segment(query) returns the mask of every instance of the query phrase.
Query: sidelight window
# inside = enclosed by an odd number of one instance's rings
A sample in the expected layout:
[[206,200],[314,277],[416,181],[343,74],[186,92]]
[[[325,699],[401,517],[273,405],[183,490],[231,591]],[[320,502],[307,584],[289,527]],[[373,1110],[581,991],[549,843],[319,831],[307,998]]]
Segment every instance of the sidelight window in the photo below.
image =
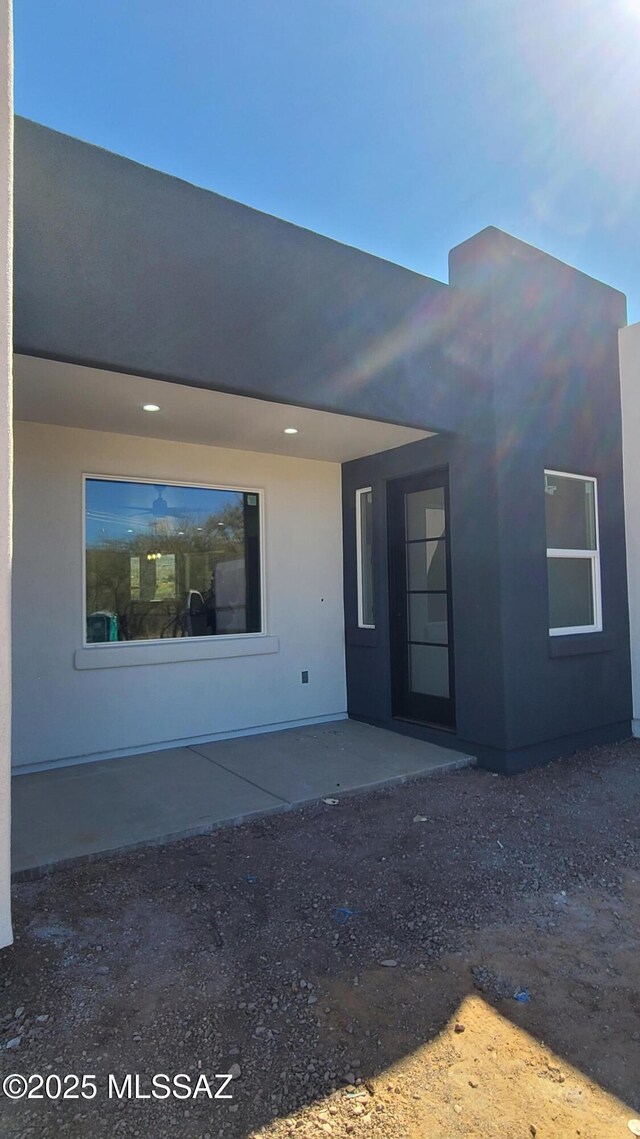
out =
[[357,551],[358,627],[370,629],[375,628],[373,588],[373,508],[372,487],[356,490],[356,527]]

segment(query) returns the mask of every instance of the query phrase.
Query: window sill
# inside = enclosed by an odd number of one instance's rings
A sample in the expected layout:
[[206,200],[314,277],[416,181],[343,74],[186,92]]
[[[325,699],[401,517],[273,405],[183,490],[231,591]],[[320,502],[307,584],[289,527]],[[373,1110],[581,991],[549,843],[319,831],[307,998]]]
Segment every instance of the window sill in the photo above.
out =
[[197,638],[186,638],[177,641],[157,642],[124,642],[117,644],[94,645],[76,651],[74,655],[74,667],[78,670],[88,670],[119,667],[131,667],[263,655],[273,654],[279,652],[279,637],[261,634],[256,635],[230,636],[203,639]]
[[611,635],[603,632],[560,635],[549,637],[548,651],[550,657],[555,658],[582,655],[612,651],[615,647],[614,640]]

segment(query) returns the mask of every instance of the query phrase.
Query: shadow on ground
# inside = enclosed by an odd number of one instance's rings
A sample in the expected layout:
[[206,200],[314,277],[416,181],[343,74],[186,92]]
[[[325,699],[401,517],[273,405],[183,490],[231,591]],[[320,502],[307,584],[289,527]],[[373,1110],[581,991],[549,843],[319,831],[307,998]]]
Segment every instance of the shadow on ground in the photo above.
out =
[[[640,1113],[637,1077],[640,1066],[640,848],[637,821],[640,745],[630,742],[617,748],[598,749],[507,781],[473,769],[315,807],[65,871],[15,888],[16,945],[1,954],[0,1007],[3,1073],[95,1073],[98,1091],[93,1100],[0,1102],[0,1131],[6,1138],[59,1136],[230,1137],[341,1134],[416,1137],[612,1136],[624,1134],[629,1116]],[[140,1074],[140,1093],[148,1095],[153,1072],[212,1079],[234,1065],[240,1069],[231,1101],[108,1098],[108,1075]],[[529,990],[530,1002],[513,1000],[517,989]]]

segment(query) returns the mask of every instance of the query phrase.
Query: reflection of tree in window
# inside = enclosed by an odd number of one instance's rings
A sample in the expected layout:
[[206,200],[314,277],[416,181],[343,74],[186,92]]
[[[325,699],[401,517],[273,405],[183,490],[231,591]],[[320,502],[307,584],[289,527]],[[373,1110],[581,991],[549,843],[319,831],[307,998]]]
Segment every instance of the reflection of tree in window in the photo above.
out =
[[[119,640],[132,640],[259,631],[259,507],[256,495],[196,488],[192,497],[206,506],[168,508],[165,516],[154,515],[157,506],[143,508],[148,518],[134,513],[135,508],[127,506],[127,500],[139,501],[148,484],[113,483],[106,491],[102,489],[105,480],[87,480],[86,608],[88,623],[92,614],[115,614]],[[171,502],[173,487],[167,486],[160,491],[161,503]],[[188,497],[189,488],[178,488],[183,499]],[[258,598],[257,604],[248,605],[248,595]]]

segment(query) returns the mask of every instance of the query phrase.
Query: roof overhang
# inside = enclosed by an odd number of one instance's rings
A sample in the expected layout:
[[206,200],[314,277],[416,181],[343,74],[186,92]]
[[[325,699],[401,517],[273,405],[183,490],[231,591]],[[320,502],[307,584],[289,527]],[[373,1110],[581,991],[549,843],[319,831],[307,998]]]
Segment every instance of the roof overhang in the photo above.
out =
[[[336,462],[345,462],[429,437],[431,432],[367,419],[183,385],[28,356],[15,355],[14,415],[20,420],[115,433]],[[158,412],[144,412],[143,404],[159,405]],[[296,428],[298,434],[284,434],[286,428]]]
[[460,431],[487,395],[473,352],[468,352],[458,294],[446,285],[18,117],[15,136],[15,289],[14,344],[17,353],[101,368],[111,376],[120,372],[224,392],[438,431]]

